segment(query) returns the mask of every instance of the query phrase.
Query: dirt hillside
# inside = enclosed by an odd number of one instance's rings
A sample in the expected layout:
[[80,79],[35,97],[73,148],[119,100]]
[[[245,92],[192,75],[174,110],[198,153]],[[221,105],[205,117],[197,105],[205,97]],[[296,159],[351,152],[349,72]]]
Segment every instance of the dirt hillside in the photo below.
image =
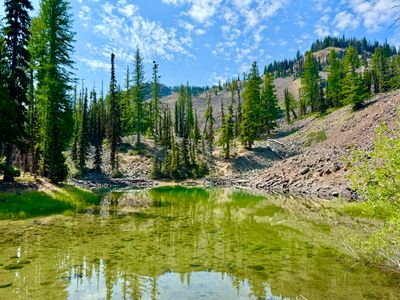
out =
[[[352,111],[351,107],[344,107],[322,117],[314,116],[295,122],[292,126],[282,123],[275,136],[272,140],[265,139],[257,142],[253,152],[245,151],[239,152],[237,157],[224,166],[224,180],[240,181],[246,185],[256,188],[280,192],[287,192],[318,195],[326,197],[333,197],[342,196],[348,198],[354,197],[348,178],[349,170],[346,160],[352,152],[352,148],[372,149],[374,141],[376,128],[385,122],[391,127],[395,126],[397,114],[397,108],[400,104],[400,91],[378,95],[369,101],[364,108],[356,112]],[[245,162],[246,169],[240,169],[241,161]]]

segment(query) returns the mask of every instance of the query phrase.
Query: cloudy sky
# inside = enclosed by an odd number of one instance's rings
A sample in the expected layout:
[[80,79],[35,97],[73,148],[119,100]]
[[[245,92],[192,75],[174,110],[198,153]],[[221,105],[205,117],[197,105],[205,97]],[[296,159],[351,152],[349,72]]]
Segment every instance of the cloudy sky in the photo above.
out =
[[[109,63],[111,51],[116,54],[118,78],[121,82],[127,65],[132,68],[133,56],[138,45],[145,59],[147,80],[151,78],[151,61],[156,60],[160,65],[160,71],[163,82],[169,85],[176,85],[188,81],[193,85],[210,85],[248,70],[251,63],[256,60],[262,66],[274,60],[294,57],[297,50],[303,51],[308,49],[313,40],[329,35],[364,36],[371,40],[387,41],[400,46],[400,29],[391,26],[396,17],[400,17],[400,0],[305,0],[301,1],[287,0],[106,0],[72,0],[76,38],[76,51],[74,55],[77,69],[77,77],[84,78],[88,85],[109,80]],[[37,9],[39,0],[34,0],[33,4]]]

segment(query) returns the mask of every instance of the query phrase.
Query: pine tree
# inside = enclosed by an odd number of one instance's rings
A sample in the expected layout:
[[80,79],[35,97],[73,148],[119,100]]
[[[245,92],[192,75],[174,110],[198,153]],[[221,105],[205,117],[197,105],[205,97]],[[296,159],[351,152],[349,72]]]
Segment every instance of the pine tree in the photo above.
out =
[[236,85],[237,88],[238,100],[236,111],[235,130],[235,136],[238,137],[240,136],[240,125],[242,121],[242,106],[240,88],[240,83],[239,78]]
[[161,177],[161,168],[159,160],[157,156],[155,155],[153,158],[153,163],[151,172],[150,177],[153,179],[157,179]]
[[99,106],[100,124],[100,131],[102,140],[104,140],[104,138],[106,138],[107,117],[107,108],[106,101],[104,95],[103,86],[103,82],[102,80],[101,89],[99,102]]
[[80,113],[80,119],[78,141],[78,148],[77,146],[78,154],[78,168],[81,174],[83,174],[86,164],[86,160],[89,148],[89,131],[88,108],[88,99],[87,88],[83,93],[83,100],[82,107]]
[[10,96],[8,84],[9,82],[9,70],[8,63],[6,55],[5,44],[4,40],[0,32],[0,114],[2,117],[0,124],[0,153],[3,153],[4,144],[9,138],[8,132],[10,128],[13,128],[14,124],[14,114],[13,110],[10,110],[11,97]]
[[303,73],[301,78],[301,82],[302,86],[300,90],[300,111],[303,116],[307,113],[307,107],[311,105],[311,112],[314,112],[318,106],[317,102],[318,98],[318,85],[319,77],[318,64],[315,58],[312,53],[308,51],[305,55],[304,68]]
[[78,144],[79,129],[80,123],[80,119],[81,113],[80,115],[81,101],[81,97],[78,98],[77,91],[77,87],[75,84],[74,90],[73,111],[73,126],[72,141],[71,156],[74,163],[77,164],[78,160],[78,148],[77,150]]
[[231,146],[234,136],[235,125],[234,122],[233,102],[232,100],[228,108],[228,112],[225,114],[222,107],[222,125],[220,129],[220,135],[219,142],[223,147],[223,151],[225,159],[229,159],[230,157],[230,152]]
[[171,141],[172,129],[172,125],[171,114],[169,109],[168,107],[164,110],[163,115],[161,129],[161,145],[162,145],[164,149],[170,149],[171,147]]
[[273,78],[268,72],[265,76],[263,89],[261,95],[261,126],[262,130],[266,130],[269,135],[272,129],[276,128],[277,124],[276,121],[279,117],[279,111],[278,100],[276,95],[276,91],[275,87],[273,83]]
[[178,99],[176,105],[175,113],[176,117],[176,123],[177,129],[176,133],[178,137],[183,137],[185,133],[185,120],[187,115],[186,112],[187,107],[186,106],[186,97],[185,88],[182,84],[179,89]]
[[290,116],[291,110],[291,105],[289,95],[289,90],[286,88],[284,91],[284,104],[285,114],[286,120],[288,124],[291,122],[291,114]]
[[176,135],[179,135],[180,126],[179,125],[179,117],[178,102],[175,102],[174,109],[174,127],[175,131],[174,131]]
[[141,133],[143,129],[144,113],[144,74],[143,59],[141,56],[139,48],[137,48],[135,56],[134,69],[134,88],[133,86],[134,91],[133,93],[134,97],[135,113],[135,120],[136,142],[136,146],[140,148],[141,142]]
[[374,84],[374,92],[377,93],[382,92],[386,92],[390,89],[389,81],[390,71],[389,73],[388,58],[386,53],[382,47],[378,47],[380,48],[375,48],[375,51],[371,61],[372,61],[373,80]]
[[317,101],[318,105],[317,109],[322,113],[325,113],[328,107],[325,96],[323,85],[321,82],[319,82],[318,87],[318,97]]
[[185,102],[186,110],[185,108],[186,114],[186,128],[188,134],[192,129],[194,125],[194,115],[193,111],[192,94],[191,88],[190,88],[188,82],[185,88]]
[[191,134],[191,138],[197,150],[197,148],[201,139],[201,133],[199,125],[197,112],[195,110],[194,119],[194,123]]
[[243,95],[244,99],[243,106],[243,114],[241,123],[240,128],[240,136],[242,144],[249,149],[251,149],[255,139],[257,135],[257,131],[259,127],[260,123],[259,117],[260,111],[260,92],[259,88],[261,81],[259,74],[258,68],[256,62],[254,62],[250,73],[247,78]]
[[152,108],[151,115],[151,124],[152,134],[155,140],[158,141],[160,137],[159,118],[160,120],[160,95],[159,80],[160,76],[158,74],[158,65],[154,60],[153,62],[153,72],[152,93],[152,97],[151,104]]
[[286,119],[288,123],[291,121],[291,117],[290,113],[292,113],[294,119],[297,119],[297,116],[296,111],[298,107],[296,101],[294,97],[289,91],[287,88],[286,88],[284,92],[284,105],[286,117]]
[[6,145],[6,157],[3,181],[8,182],[14,181],[13,157],[14,153],[14,145],[23,146],[26,135],[26,125],[27,121],[26,108],[29,105],[27,95],[29,80],[27,74],[30,56],[27,48],[30,35],[30,23],[29,10],[33,9],[30,0],[7,0],[4,2],[6,15],[5,18],[6,23],[4,29],[4,34],[5,46],[3,50],[5,54],[6,60],[3,59],[3,63],[7,62],[7,66],[9,70],[8,74],[3,74],[3,80],[7,80],[7,84],[2,88],[8,88],[8,92],[3,92],[4,97],[0,111],[4,124],[10,125],[6,129],[7,134],[2,133],[2,138]]
[[132,121],[133,117],[132,113],[133,111],[131,100],[130,79],[130,74],[129,67],[127,67],[125,81],[125,90],[123,94],[123,100],[121,104],[121,112],[122,134],[127,135],[131,134],[133,131]]
[[392,56],[391,65],[391,71],[392,75],[390,81],[390,85],[392,89],[396,90],[400,88],[400,56],[399,54],[393,57]]
[[92,123],[91,138],[92,144],[95,149],[94,162],[94,166],[96,171],[100,171],[102,162],[102,149],[103,137],[104,137],[102,125],[101,106],[100,102],[97,101],[97,95],[95,89],[91,93],[91,107]]
[[67,147],[73,131],[71,126],[73,117],[71,101],[69,93],[72,89],[70,85],[72,74],[73,62],[70,55],[73,51],[74,34],[72,31],[73,24],[70,12],[71,7],[68,1],[64,0],[43,0],[41,4],[39,15],[33,24],[32,48],[33,58],[35,62],[35,67],[37,83],[37,94],[41,128],[41,141],[40,148],[43,155],[41,163],[41,167],[42,175],[49,178],[52,182],[59,182],[64,180],[68,174],[67,166],[65,164],[65,158],[63,154]]
[[31,163],[30,168],[30,172],[37,175],[40,156],[39,150],[40,134],[40,128],[36,97],[35,96],[34,76],[32,66],[29,70],[29,76],[28,99],[29,104],[28,109],[28,120],[27,124],[28,128],[28,140]]
[[357,70],[360,66],[360,61],[357,52],[351,45],[347,50],[346,54],[344,58],[343,67],[345,74],[344,78],[341,80],[342,92],[342,103],[346,105],[349,104],[353,105],[353,109],[357,109],[360,108],[365,99],[369,96],[369,91],[367,91],[361,76],[357,72]]
[[171,178],[177,178],[178,175],[179,177],[179,155],[177,147],[177,143],[175,142],[174,135],[171,135],[171,150],[169,154],[170,155],[169,162],[169,169],[167,170],[169,173],[170,174],[166,174]]
[[340,83],[343,76],[342,67],[339,58],[338,54],[333,48],[330,52],[329,59],[327,84],[326,98],[327,102],[330,107],[337,106],[341,105],[340,101],[341,85]]
[[207,147],[210,154],[211,156],[213,151],[214,137],[214,126],[215,120],[213,116],[213,111],[211,103],[211,95],[208,95],[207,100],[207,108],[205,112],[205,119],[204,136],[207,143]]
[[110,158],[111,168],[113,172],[118,170],[118,162],[116,161],[116,157],[120,140],[120,128],[118,128],[120,123],[119,108],[117,96],[117,86],[115,74],[115,56],[113,52],[111,55],[111,75],[109,95],[108,104],[107,132],[107,138],[110,148]]

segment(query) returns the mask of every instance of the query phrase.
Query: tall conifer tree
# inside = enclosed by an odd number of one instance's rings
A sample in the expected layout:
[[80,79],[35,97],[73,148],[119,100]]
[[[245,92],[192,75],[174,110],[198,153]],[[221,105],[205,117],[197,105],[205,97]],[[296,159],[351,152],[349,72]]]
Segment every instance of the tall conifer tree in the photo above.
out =
[[135,113],[134,120],[136,135],[136,145],[140,147],[141,141],[141,133],[143,129],[144,113],[144,74],[143,59],[141,56],[139,48],[137,48],[135,56],[134,67],[134,72],[133,76],[134,84],[133,90],[134,104]]
[[250,73],[247,78],[243,95],[244,99],[243,106],[243,112],[240,129],[240,136],[242,143],[246,148],[251,149],[255,139],[257,135],[257,131],[259,127],[260,123],[259,117],[260,113],[260,89],[261,79],[259,75],[259,71],[256,62],[254,62],[251,69]]
[[81,174],[83,174],[86,164],[86,160],[89,148],[89,143],[90,139],[89,132],[88,106],[88,98],[87,89],[84,91],[82,91],[83,95],[83,99],[82,106],[80,112],[80,116],[79,121],[80,119],[78,138],[78,167]]
[[0,109],[1,116],[8,125],[7,134],[3,134],[3,140],[6,144],[6,156],[4,176],[3,181],[8,182],[14,181],[13,161],[14,149],[15,145],[22,146],[24,143],[23,139],[26,137],[26,125],[27,121],[26,108],[28,105],[28,99],[27,94],[29,82],[27,74],[30,57],[27,47],[30,36],[30,23],[29,10],[33,10],[30,0],[7,0],[4,2],[6,15],[5,18],[6,23],[4,29],[5,49],[3,49],[7,58],[9,73],[6,75],[8,92],[2,100],[5,104]]
[[268,134],[271,134],[271,130],[277,127],[276,119],[277,120],[279,116],[279,111],[278,100],[276,95],[276,91],[275,87],[273,83],[273,77],[268,73],[267,73],[264,80],[264,84],[261,95],[261,123],[262,129],[267,131]]
[[300,106],[301,114],[304,115],[307,113],[307,107],[310,106],[312,112],[316,111],[318,105],[317,100],[318,102],[318,87],[319,77],[318,64],[313,54],[309,50],[305,55],[304,68],[303,73],[301,78],[301,82],[302,86],[300,92],[301,96],[300,97]]
[[113,172],[118,169],[118,162],[116,161],[116,157],[118,149],[118,145],[120,142],[120,132],[119,123],[120,125],[119,117],[120,119],[119,112],[120,110],[117,96],[117,87],[115,71],[115,56],[113,52],[111,55],[111,76],[109,92],[108,107],[107,130],[107,138],[110,148],[110,158],[111,168]]
[[68,173],[67,167],[65,163],[65,158],[63,153],[66,149],[73,131],[71,126],[72,122],[72,107],[70,95],[73,63],[71,56],[73,51],[74,33],[72,30],[73,24],[71,13],[70,14],[71,7],[68,1],[64,0],[43,0],[41,4],[39,15],[33,24],[34,28],[33,32],[32,41],[33,56],[36,68],[37,88],[37,93],[41,127],[41,151],[43,155],[42,159],[41,168],[42,174],[54,182],[59,182],[64,180]]
[[102,120],[101,103],[97,101],[97,95],[95,89],[91,93],[91,111],[92,119],[91,138],[92,144],[95,148],[94,163],[95,170],[100,171],[102,162],[102,146],[104,133],[103,135]]
[[151,126],[153,136],[156,141],[158,141],[160,137],[161,131],[159,124],[161,111],[160,110],[160,90],[159,83],[160,75],[159,77],[158,70],[159,66],[154,60],[153,63],[153,77],[151,93],[152,95],[151,105],[152,109],[151,114]]
[[326,97],[328,106],[340,106],[341,80],[343,75],[341,63],[337,51],[331,49],[329,56],[329,63],[327,73],[328,71],[327,86]]
[[214,131],[214,126],[215,120],[213,114],[213,109],[211,103],[211,94],[209,94],[207,98],[207,107],[205,113],[205,119],[204,136],[207,143],[208,150],[211,156],[213,151],[214,137],[215,132]]
[[349,104],[353,105],[353,109],[357,109],[361,107],[362,104],[369,94],[365,86],[361,76],[356,72],[360,66],[360,61],[357,52],[351,45],[347,50],[343,63],[343,67],[345,75],[341,82],[342,90],[342,100],[343,104]]

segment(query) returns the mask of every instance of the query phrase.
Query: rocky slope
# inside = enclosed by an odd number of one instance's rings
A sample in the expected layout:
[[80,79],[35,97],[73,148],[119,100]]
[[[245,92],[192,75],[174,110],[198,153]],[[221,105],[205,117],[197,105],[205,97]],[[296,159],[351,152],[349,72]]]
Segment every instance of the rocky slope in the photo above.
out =
[[[322,117],[314,116],[298,121],[291,125],[282,124],[273,140],[265,139],[256,143],[254,151],[238,153],[237,157],[228,163],[229,167],[225,167],[224,175],[220,176],[222,182],[237,181],[242,185],[250,186],[254,188],[280,192],[285,192],[317,195],[325,197],[335,197],[342,196],[348,199],[355,198],[348,179],[349,171],[347,160],[351,154],[353,147],[360,149],[372,149],[374,143],[375,131],[380,124],[386,123],[391,127],[395,126],[397,114],[397,108],[400,104],[400,91],[378,95],[369,101],[364,108],[356,112],[352,111],[351,107],[344,107]],[[242,159],[246,161],[247,170],[242,170],[235,168]],[[275,153],[276,157],[264,156],[268,153]]]

